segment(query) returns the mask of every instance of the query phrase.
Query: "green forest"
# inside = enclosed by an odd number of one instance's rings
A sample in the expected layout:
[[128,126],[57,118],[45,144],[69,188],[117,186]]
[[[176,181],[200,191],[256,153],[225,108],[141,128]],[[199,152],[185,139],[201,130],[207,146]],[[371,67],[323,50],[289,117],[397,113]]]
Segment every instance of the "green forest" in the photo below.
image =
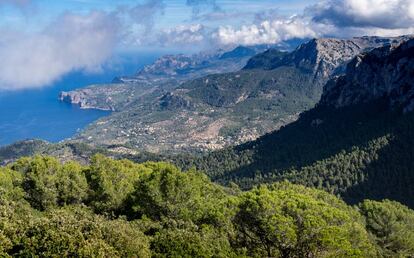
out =
[[293,184],[286,181],[253,187],[250,191],[242,191],[234,184],[224,187],[211,182],[205,174],[193,169],[182,171],[170,163],[157,162],[135,163],[128,160],[114,160],[101,155],[95,155],[87,167],[72,161],[63,164],[53,157],[39,156],[23,158],[0,169],[0,257],[73,257],[409,257],[414,255],[414,211],[397,202],[388,200],[378,201],[365,200],[353,206],[347,204],[339,198],[324,191]]
[[267,184],[286,180],[290,182],[324,190],[341,197],[349,204],[356,204],[366,199],[380,200],[389,199],[398,201],[412,208],[414,207],[414,176],[412,169],[414,165],[414,112],[403,114],[398,110],[389,111],[387,101],[379,100],[373,102],[356,105],[340,109],[333,109],[328,107],[320,106],[303,113],[297,121],[286,126],[280,130],[264,136],[255,141],[217,151],[198,157],[181,155],[170,158],[171,162],[182,168],[189,168],[194,166],[199,170],[204,171],[213,181],[223,185],[237,184],[242,190],[248,190],[260,184]]

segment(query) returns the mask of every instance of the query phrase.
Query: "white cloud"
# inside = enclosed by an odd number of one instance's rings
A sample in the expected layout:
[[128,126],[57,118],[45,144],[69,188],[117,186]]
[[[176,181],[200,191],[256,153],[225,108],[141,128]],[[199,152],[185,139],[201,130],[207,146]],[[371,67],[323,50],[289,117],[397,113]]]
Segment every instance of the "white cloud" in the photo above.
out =
[[144,33],[149,33],[154,26],[157,15],[161,15],[164,13],[165,5],[163,0],[148,0],[142,4],[138,4],[132,7],[127,6],[123,6],[119,7],[116,13],[119,18],[124,19],[125,24],[128,24],[134,26],[142,26],[144,29]]
[[258,24],[246,25],[236,29],[231,26],[223,26],[218,29],[214,36],[218,42],[225,45],[230,44],[241,44],[245,45],[264,44],[271,44],[295,38],[309,38],[318,36],[318,32],[313,29],[309,21],[300,17],[295,16],[287,19],[279,18],[272,20],[266,20],[262,21]]
[[97,71],[105,61],[111,55],[112,51],[116,44],[118,32],[118,25],[115,18],[109,14],[101,12],[93,12],[87,15],[78,15],[67,13],[59,18],[42,32],[37,34],[8,33],[0,43],[0,84],[0,88],[7,89],[19,89],[33,87],[41,87],[51,83],[58,79],[63,75],[71,71],[76,70]]
[[388,29],[400,29],[413,27],[414,23],[414,0],[328,0],[326,1],[322,1],[317,4],[307,8],[306,13],[312,16],[314,21],[333,24],[339,27],[366,27]]
[[[17,89],[43,87],[52,83],[71,71],[77,71],[96,72],[101,70],[103,65],[107,62],[120,42],[126,42],[131,35],[131,31],[137,27],[142,28],[141,36],[153,27],[155,16],[163,12],[163,0],[148,0],[144,3],[129,7],[120,7],[114,12],[95,11],[85,14],[64,13],[38,33],[32,33],[1,29],[0,48],[0,89]],[[30,0],[0,0],[0,4],[14,4],[23,6],[30,3]]]
[[214,39],[221,44],[247,44],[245,45],[257,44],[278,43],[282,41],[297,38],[305,38],[326,36],[347,37],[367,35],[386,36],[394,36],[414,33],[414,0],[322,0],[315,4],[307,7],[302,15],[292,17],[288,18],[280,16],[276,10],[269,10],[265,12],[257,14],[255,19],[250,25],[246,25],[236,28],[232,26],[221,26],[214,35]]
[[198,44],[204,42],[206,38],[205,36],[206,32],[206,28],[200,24],[191,24],[189,25],[180,25],[176,27],[163,30],[158,35],[157,40],[161,45],[166,46],[179,46],[193,44]]
[[[43,86],[52,83],[68,72],[75,70],[98,71],[112,55],[115,48],[121,46],[150,46],[197,47],[214,44],[225,45],[234,45],[275,44],[289,39],[328,36],[345,37],[367,35],[392,36],[414,33],[414,0],[322,0],[317,4],[310,6],[300,15],[285,17],[278,14],[277,10],[273,9],[254,15],[247,10],[243,13],[221,10],[215,0],[186,0],[186,4],[193,9],[193,18],[198,16],[198,22],[206,20],[208,25],[198,24],[185,24],[166,29],[157,30],[156,22],[158,17],[164,14],[166,0],[147,0],[134,6],[120,7],[114,12],[97,11],[82,15],[68,13],[64,14],[39,33],[27,33],[0,29],[0,88],[14,89]],[[24,10],[28,5],[35,4],[31,0],[0,0],[0,5],[13,5]],[[240,27],[231,22],[240,15],[252,18],[251,22]],[[210,27],[218,21],[222,24],[233,24],[228,26]]]

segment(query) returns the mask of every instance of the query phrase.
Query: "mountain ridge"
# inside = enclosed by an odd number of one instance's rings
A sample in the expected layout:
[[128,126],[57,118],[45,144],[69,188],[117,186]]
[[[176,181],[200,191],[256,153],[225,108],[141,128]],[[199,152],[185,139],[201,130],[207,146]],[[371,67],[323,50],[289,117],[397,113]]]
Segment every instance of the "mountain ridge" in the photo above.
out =
[[[236,71],[242,68],[250,57],[266,46],[249,47],[251,48],[239,46],[231,50],[227,51],[221,49],[209,52],[201,52],[197,54],[189,55],[180,54],[174,55],[164,55],[157,59],[153,64],[147,65],[132,76],[123,76],[114,78],[111,84],[92,85],[79,89],[66,92],[60,92],[58,98],[60,101],[76,105],[84,109],[93,109],[113,111],[121,111],[134,102],[140,101],[145,97],[152,97],[153,94],[159,95],[166,91],[171,90],[184,81],[193,79],[214,73],[229,72]],[[238,53],[239,49],[244,49],[244,52]],[[221,58],[224,54],[227,58]]]
[[[280,60],[271,64],[271,69],[260,67],[253,69],[243,69],[230,73],[214,74],[184,81],[164,91],[158,91],[153,95],[148,95],[128,105],[122,110],[96,122],[74,137],[74,141],[85,142],[99,146],[119,145],[130,148],[159,153],[166,152],[203,152],[241,143],[255,139],[295,120],[298,114],[313,107],[320,99],[324,85],[332,76],[344,70],[344,66],[355,56],[366,50],[381,45],[404,40],[406,37],[388,38],[366,37],[348,40],[334,39],[315,39],[303,44],[291,53],[284,53]],[[172,64],[174,75],[176,66],[188,68],[188,62],[184,64]],[[145,70],[152,76],[155,69],[153,65]],[[273,51],[268,51],[269,55],[274,55]]]
[[[328,83],[320,103],[314,108],[301,114],[298,120],[273,133],[264,136],[255,141],[208,154],[190,164],[198,164],[198,168],[203,170],[215,180],[224,184],[234,182],[243,188],[248,189],[259,184],[287,180],[297,183],[326,190],[332,193],[340,195],[349,203],[356,203],[365,198],[378,200],[387,198],[399,201],[414,208],[412,185],[414,181],[412,171],[414,164],[414,135],[412,129],[414,125],[414,112],[410,111],[412,83],[414,76],[412,70],[414,38],[395,46],[386,46],[357,56],[348,65],[347,73],[341,76],[342,80],[334,79]],[[343,102],[343,93],[355,92],[359,98],[344,98],[352,102]],[[366,76],[363,84],[352,85],[360,76]]]
[[321,105],[330,105],[338,108],[350,105],[354,103],[366,102],[383,97],[389,98],[391,107],[403,108],[404,112],[411,112],[414,108],[412,74],[414,67],[413,56],[414,58],[414,40],[410,40],[400,45],[388,46],[376,49],[368,53],[360,54],[347,66],[346,75],[336,77],[327,84],[325,92],[322,96]]

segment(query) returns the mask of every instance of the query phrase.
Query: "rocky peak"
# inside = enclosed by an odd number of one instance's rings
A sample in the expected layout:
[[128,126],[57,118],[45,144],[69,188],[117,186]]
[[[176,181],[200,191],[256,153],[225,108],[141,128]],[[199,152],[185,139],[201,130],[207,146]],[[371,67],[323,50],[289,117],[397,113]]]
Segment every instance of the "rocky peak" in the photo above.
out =
[[290,55],[286,56],[284,62],[293,64],[299,68],[312,72],[316,78],[328,78],[334,70],[345,62],[351,59],[362,51],[361,47],[353,42],[352,40],[328,39],[314,39],[309,42],[300,46],[299,48]]
[[339,76],[329,81],[325,87],[320,105],[334,106],[338,108],[355,104],[364,103],[377,99],[386,98],[389,102],[391,108],[400,108],[405,112],[414,110],[414,38],[401,43],[395,43],[364,53],[358,55],[348,64],[345,75]]
[[[283,56],[277,56],[273,51],[268,51],[252,58],[248,63],[249,64],[253,62],[258,63],[256,59],[260,59],[260,63],[267,64],[263,69],[275,69],[282,66],[294,66],[307,72],[312,73],[313,77],[313,84],[318,85],[324,85],[331,76],[336,74],[340,74],[344,72],[348,62],[357,55],[363,52],[368,51],[381,46],[397,44],[410,38],[410,36],[403,36],[394,38],[372,37],[362,37],[347,39],[324,38],[311,40],[299,46],[296,50]],[[258,68],[257,65],[252,68]],[[245,67],[248,69],[252,67]]]

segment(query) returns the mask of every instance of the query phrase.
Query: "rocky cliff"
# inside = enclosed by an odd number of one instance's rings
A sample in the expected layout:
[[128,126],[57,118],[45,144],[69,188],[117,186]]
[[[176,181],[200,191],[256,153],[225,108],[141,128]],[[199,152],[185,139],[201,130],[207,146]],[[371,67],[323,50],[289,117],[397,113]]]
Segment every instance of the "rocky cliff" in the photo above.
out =
[[112,84],[108,84],[94,85],[84,88],[67,92],[61,92],[59,95],[59,100],[70,104],[77,105],[83,109],[95,109],[107,111],[119,111],[123,110],[133,103],[154,95],[158,95],[163,91],[162,88],[168,89],[172,84],[165,83],[161,85],[155,85],[144,83],[127,84],[123,83],[114,83]]
[[87,88],[89,89],[84,89],[75,91],[67,92],[61,92],[59,95],[59,100],[70,104],[77,105],[82,109],[96,109],[108,111],[114,111],[113,103],[112,102],[112,98],[108,96],[103,99],[96,98],[96,89]]
[[327,79],[333,74],[339,74],[344,72],[347,63],[357,55],[364,52],[368,52],[372,49],[386,45],[395,45],[408,40],[411,36],[403,36],[399,37],[386,38],[382,37],[358,37],[350,39],[342,39],[328,38],[314,39],[301,45],[294,51],[288,54],[273,50],[269,50],[252,58],[244,69],[260,68],[270,70],[283,66],[294,66],[305,71],[312,73],[314,81],[313,82],[318,85],[325,84]]
[[321,100],[321,105],[340,107],[369,102],[376,99],[385,98],[389,101],[390,108],[400,108],[405,112],[414,110],[414,38],[403,43],[390,45],[376,49],[370,52],[361,54],[356,57],[348,64],[345,75],[334,78],[326,85],[324,93]]

